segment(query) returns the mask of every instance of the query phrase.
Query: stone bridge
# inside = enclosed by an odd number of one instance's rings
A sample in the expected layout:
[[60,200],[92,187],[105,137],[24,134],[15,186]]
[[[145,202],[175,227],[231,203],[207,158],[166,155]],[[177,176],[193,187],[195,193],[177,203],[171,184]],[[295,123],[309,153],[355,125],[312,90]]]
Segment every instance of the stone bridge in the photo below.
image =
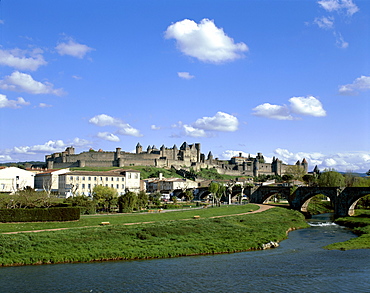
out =
[[[306,213],[308,204],[312,197],[321,194],[328,197],[333,204],[335,217],[354,216],[354,209],[358,201],[363,197],[370,194],[370,187],[348,187],[344,188],[334,187],[299,187],[291,194],[291,187],[261,186],[257,186],[255,187],[246,187],[243,191],[243,195],[247,196],[250,203],[254,203],[263,204],[268,202],[273,197],[277,195],[288,200],[289,204],[292,209]],[[195,199],[204,199],[210,194],[207,188],[198,188],[195,192]],[[235,186],[232,191],[231,197],[234,201],[241,194],[242,190],[240,186]],[[223,200],[227,201],[226,196]]]

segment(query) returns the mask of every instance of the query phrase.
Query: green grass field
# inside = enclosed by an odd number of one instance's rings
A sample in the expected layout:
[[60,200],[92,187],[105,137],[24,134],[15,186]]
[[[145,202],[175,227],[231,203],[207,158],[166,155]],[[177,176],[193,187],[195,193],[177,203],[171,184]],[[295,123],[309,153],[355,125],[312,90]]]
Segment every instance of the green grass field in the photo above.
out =
[[349,240],[344,242],[334,243],[327,246],[324,248],[331,249],[347,250],[352,249],[370,249],[370,210],[356,210],[355,216],[349,217],[339,218],[335,221],[337,224],[345,226],[351,228],[355,234],[356,234],[360,237],[353,238]]
[[[42,264],[72,262],[85,262],[107,260],[120,260],[158,258],[203,254],[209,254],[244,251],[252,249],[260,249],[262,245],[271,241],[281,241],[287,237],[287,230],[308,227],[301,213],[283,208],[274,208],[260,213],[218,218],[210,218],[211,216],[231,214],[231,210],[238,213],[250,210],[252,206],[244,206],[244,210],[239,210],[243,207],[227,207],[158,214],[137,215],[99,216],[87,216],[81,221],[88,225],[97,224],[108,219],[112,225],[34,233],[0,234],[0,265],[6,266],[13,265]],[[155,223],[131,225],[121,225],[125,222],[148,221],[156,221]],[[193,215],[199,215],[200,219],[193,219]],[[37,223],[35,227],[40,228],[42,223]],[[55,228],[60,224],[55,222]],[[2,227],[9,224],[1,224]],[[184,221],[179,219],[189,219]]]
[[0,223],[0,233],[10,232],[27,231],[62,228],[73,228],[91,226],[97,226],[102,222],[110,222],[110,224],[120,224],[157,221],[166,221],[184,219],[190,219],[197,215],[203,218],[218,216],[244,213],[258,209],[258,205],[249,204],[247,205],[238,205],[202,208],[198,209],[173,211],[168,212],[164,210],[159,213],[157,208],[150,213],[116,214],[106,214],[82,215],[80,221],[66,222],[38,222],[16,223]]

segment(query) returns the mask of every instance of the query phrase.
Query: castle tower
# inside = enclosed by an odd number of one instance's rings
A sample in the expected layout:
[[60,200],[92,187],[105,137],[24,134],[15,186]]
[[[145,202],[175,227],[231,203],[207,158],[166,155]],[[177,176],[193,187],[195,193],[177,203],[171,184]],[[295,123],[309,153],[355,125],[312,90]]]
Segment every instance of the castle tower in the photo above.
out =
[[178,149],[176,145],[175,143],[172,149],[172,159],[174,160],[178,160]]
[[165,147],[163,144],[160,149],[160,157],[164,158],[165,156]]
[[207,157],[207,160],[211,165],[213,161],[213,155],[211,151],[210,150]]
[[136,146],[136,154],[138,154],[142,153],[142,147],[139,142]]
[[255,176],[255,177],[259,175],[259,163],[260,165],[259,159],[260,158],[256,157],[253,162],[253,176]]
[[200,156],[201,158],[201,144],[199,143],[195,143],[195,147],[197,152],[197,162],[200,162],[201,161]]
[[302,160],[301,166],[303,166],[305,173],[308,173],[308,163],[305,158]]

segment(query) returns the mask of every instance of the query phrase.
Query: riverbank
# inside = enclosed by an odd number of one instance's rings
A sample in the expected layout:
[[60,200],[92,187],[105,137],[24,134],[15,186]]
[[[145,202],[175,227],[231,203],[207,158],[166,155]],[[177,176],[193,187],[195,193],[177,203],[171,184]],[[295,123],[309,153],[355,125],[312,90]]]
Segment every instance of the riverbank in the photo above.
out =
[[335,220],[335,223],[352,229],[352,230],[358,237],[349,240],[344,242],[334,243],[329,245],[324,248],[329,249],[337,249],[341,250],[360,249],[370,249],[370,210],[356,210],[355,216],[339,218]]
[[171,220],[145,224],[129,225],[118,224],[114,225],[34,233],[23,233],[7,235],[0,235],[0,265],[5,266],[99,261],[110,260],[125,260],[159,258],[163,258],[192,255],[228,253],[251,250],[262,249],[263,245],[272,241],[277,242],[286,239],[288,230],[308,227],[301,213],[283,208],[273,208],[260,213],[242,215],[226,217],[190,219],[186,221]]

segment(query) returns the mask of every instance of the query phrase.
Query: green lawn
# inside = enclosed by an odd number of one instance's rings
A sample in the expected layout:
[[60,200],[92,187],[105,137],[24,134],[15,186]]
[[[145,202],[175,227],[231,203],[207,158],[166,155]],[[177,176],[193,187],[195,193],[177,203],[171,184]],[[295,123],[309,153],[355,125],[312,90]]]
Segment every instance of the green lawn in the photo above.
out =
[[38,222],[16,223],[0,223],[0,233],[11,232],[26,231],[61,228],[70,228],[92,226],[97,226],[102,222],[109,222],[113,225],[115,224],[136,223],[141,222],[164,221],[183,219],[190,219],[197,215],[198,215],[202,218],[207,218],[215,216],[229,215],[249,212],[249,211],[258,209],[258,205],[249,204],[247,205],[235,205],[216,207],[212,207],[189,210],[184,210],[167,212],[155,210],[157,212],[149,213],[117,214],[82,215],[80,221],[66,222]]
[[[301,213],[283,208],[278,207],[259,213],[217,218],[206,218],[206,216],[228,214],[232,211],[239,213],[241,207],[221,207],[223,208],[206,209],[195,211],[150,215],[141,219],[151,219],[160,221],[153,223],[124,226],[118,224],[123,222],[124,216],[99,217],[99,221],[108,219],[112,222],[118,220],[117,224],[86,228],[34,233],[0,234],[0,266],[17,265],[62,263],[69,262],[84,262],[108,260],[122,260],[156,258],[161,258],[202,254],[226,253],[257,249],[261,249],[262,245],[271,241],[280,241],[287,238],[287,231],[292,228],[304,228],[308,226]],[[96,217],[83,217],[88,221],[96,221]],[[177,221],[173,218],[188,218],[188,221]],[[201,219],[190,219],[194,215],[202,215]],[[245,206],[244,212],[249,210],[252,206]],[[168,221],[169,217],[174,221]]]
[[342,250],[357,249],[370,249],[370,210],[356,210],[355,216],[350,217],[338,218],[335,222],[341,225],[351,228],[355,234],[359,235],[359,237],[353,238],[349,240],[344,242],[334,243],[325,247],[325,248],[330,249],[338,249]]

